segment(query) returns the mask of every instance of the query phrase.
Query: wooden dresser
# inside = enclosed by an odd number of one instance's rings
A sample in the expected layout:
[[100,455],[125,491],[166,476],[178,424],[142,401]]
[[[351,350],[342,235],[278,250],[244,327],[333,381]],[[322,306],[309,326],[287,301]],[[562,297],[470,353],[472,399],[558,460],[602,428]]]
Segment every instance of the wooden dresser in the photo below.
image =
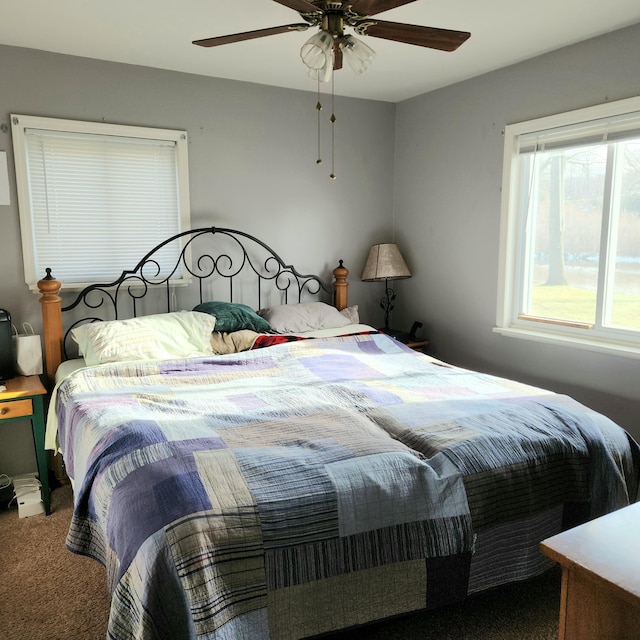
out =
[[547,539],[541,543],[541,550],[562,566],[562,579],[559,640],[638,640],[640,636],[640,502],[617,511]]

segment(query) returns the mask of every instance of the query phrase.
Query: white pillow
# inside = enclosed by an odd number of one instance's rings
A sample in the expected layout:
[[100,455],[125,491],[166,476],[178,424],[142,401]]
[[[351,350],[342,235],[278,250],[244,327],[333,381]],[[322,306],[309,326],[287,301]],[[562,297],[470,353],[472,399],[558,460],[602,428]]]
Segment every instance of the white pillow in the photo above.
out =
[[321,302],[310,302],[297,304],[281,305],[263,309],[257,313],[269,322],[273,330],[279,333],[302,333],[322,329],[338,328],[350,324],[350,320],[340,313],[336,308]]
[[78,343],[80,351],[88,365],[125,361],[152,359],[166,359],[211,354],[210,337],[215,325],[215,317],[201,312],[183,311],[121,320],[89,323],[78,326],[71,331],[72,338]]
[[358,305],[353,305],[340,310],[340,314],[347,318],[350,324],[360,324],[359,316],[359,312]]

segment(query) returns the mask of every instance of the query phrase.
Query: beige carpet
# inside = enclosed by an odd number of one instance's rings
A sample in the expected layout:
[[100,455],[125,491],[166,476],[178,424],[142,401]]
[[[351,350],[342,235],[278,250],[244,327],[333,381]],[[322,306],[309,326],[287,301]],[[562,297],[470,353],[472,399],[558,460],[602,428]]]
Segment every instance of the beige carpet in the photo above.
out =
[[[15,508],[0,512],[0,640],[105,640],[109,603],[104,569],[98,562],[70,553],[64,545],[72,508],[71,487],[63,486],[52,492],[52,514],[47,517],[41,515],[20,519]],[[422,613],[332,636],[332,640],[553,640],[557,639],[560,577],[558,571],[554,570],[538,578],[470,598],[462,604]]]
[[106,584],[106,575],[102,565],[90,559],[73,554],[66,549],[65,541],[71,515],[72,503],[71,488],[67,485],[52,491],[52,512],[50,516],[39,515],[20,519],[16,508],[0,512],[0,639],[8,640],[105,640],[107,627],[109,600]]

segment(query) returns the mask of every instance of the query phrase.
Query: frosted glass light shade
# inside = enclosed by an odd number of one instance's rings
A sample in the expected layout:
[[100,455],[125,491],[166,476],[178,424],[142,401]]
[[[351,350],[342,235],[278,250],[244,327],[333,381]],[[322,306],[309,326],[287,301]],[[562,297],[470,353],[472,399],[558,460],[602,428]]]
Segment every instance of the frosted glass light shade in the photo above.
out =
[[332,48],[328,57],[327,62],[324,67],[318,69],[307,68],[308,76],[315,80],[319,80],[321,82],[329,82],[332,77],[334,62],[334,49]]
[[374,50],[362,41],[350,35],[347,35],[340,39],[340,46],[348,63],[354,71],[359,74],[363,73],[368,67],[376,54]]
[[301,48],[300,55],[305,65],[311,70],[320,71],[331,65],[334,40],[331,34],[326,31],[320,30],[309,39]]

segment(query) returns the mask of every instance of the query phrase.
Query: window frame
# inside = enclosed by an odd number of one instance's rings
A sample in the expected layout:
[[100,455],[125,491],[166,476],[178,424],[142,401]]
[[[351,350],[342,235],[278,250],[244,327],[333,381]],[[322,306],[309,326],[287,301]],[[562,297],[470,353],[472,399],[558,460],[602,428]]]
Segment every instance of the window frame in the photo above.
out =
[[[178,208],[176,233],[190,229],[190,207],[188,161],[188,140],[186,131],[88,121],[82,121],[16,114],[11,114],[12,134],[22,245],[25,281],[31,291],[38,293],[37,283],[45,274],[36,272],[36,256],[29,173],[26,134],[27,129],[70,133],[83,135],[114,137],[169,142],[175,144],[177,200]],[[91,284],[96,284],[96,280],[88,279],[84,282],[64,282],[65,290],[80,290]],[[172,284],[189,283],[188,274],[181,278],[172,279]],[[131,268],[136,265],[122,265],[121,270]]]
[[[518,202],[519,194],[519,146],[521,137],[560,128],[588,128],[590,121],[611,118],[614,123],[628,115],[640,113],[640,96],[507,125],[504,130],[504,155],[503,159],[497,308],[495,332],[505,336],[640,359],[640,332],[635,336],[634,332],[607,327],[596,327],[587,329],[579,323],[545,320],[519,316],[525,283],[524,279],[526,244],[524,222]],[[603,283],[601,272],[598,285],[599,294]],[[610,246],[611,242],[606,242],[601,238],[601,242]]]

